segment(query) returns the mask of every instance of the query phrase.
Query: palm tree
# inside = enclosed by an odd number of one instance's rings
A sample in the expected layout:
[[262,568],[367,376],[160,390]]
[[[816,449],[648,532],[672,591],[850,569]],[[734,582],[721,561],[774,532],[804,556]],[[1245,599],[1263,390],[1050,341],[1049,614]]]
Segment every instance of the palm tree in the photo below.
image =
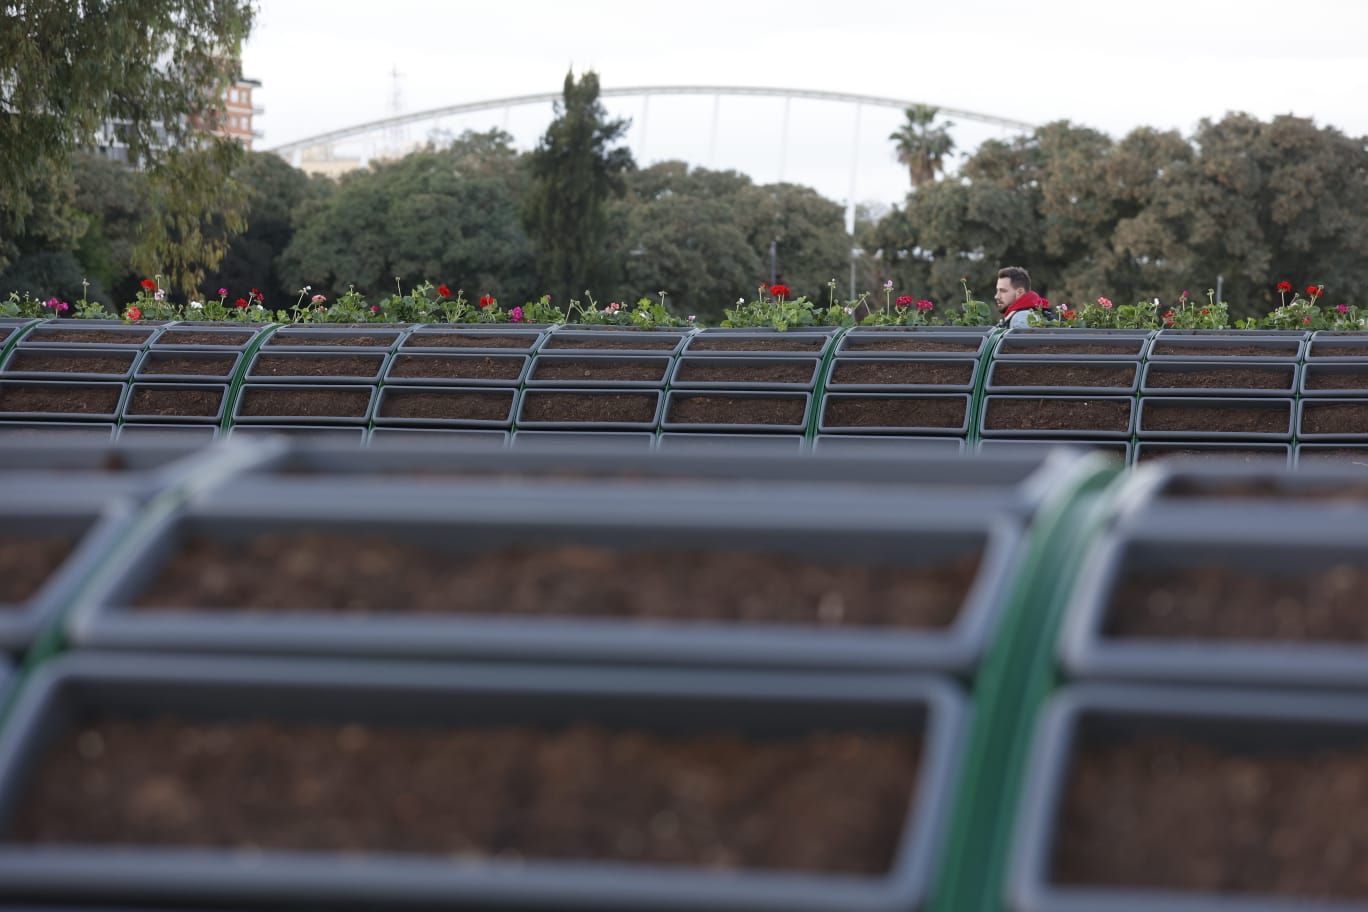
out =
[[954,122],[946,121],[933,128],[932,124],[938,113],[938,108],[919,104],[905,110],[907,121],[888,138],[896,144],[895,153],[897,160],[908,168],[911,182],[914,189],[935,179],[937,174],[944,171],[944,160],[954,148],[954,142],[948,131]]

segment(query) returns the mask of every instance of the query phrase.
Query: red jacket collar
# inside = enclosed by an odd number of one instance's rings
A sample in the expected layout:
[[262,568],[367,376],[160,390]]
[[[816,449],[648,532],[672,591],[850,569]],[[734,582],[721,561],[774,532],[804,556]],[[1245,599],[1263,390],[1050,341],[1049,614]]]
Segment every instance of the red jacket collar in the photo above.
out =
[[1003,312],[1003,316],[1009,316],[1021,311],[1033,309],[1045,309],[1049,307],[1049,302],[1033,291],[1028,291],[1012,304]]

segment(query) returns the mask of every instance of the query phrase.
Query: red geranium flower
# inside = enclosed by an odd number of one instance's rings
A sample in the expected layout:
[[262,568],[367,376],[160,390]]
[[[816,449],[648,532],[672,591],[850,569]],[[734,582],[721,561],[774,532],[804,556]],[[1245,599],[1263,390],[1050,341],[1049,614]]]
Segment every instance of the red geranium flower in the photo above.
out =
[[126,314],[127,318],[134,321],[141,319],[142,315],[141,309],[135,306],[132,306],[127,309]]
[[1277,284],[1276,289],[1279,293],[1287,293],[1292,291],[1292,284],[1288,281],[1282,281]]
[[495,304],[496,300],[492,295],[484,295],[479,298],[478,305],[481,308],[485,308],[491,305]]
[[248,301],[240,297],[235,300],[234,304],[235,308],[244,309],[248,307]]
[[444,284],[440,284],[436,290],[440,298],[447,298],[451,297],[451,290]]
[[898,309],[905,309],[913,304],[913,300],[911,296],[904,295],[897,298],[895,302],[895,307]]
[[790,296],[791,292],[790,288],[788,286],[781,284],[776,284],[771,286],[769,290],[771,294],[778,298],[785,298]]
[[934,308],[934,303],[929,300],[923,299],[916,302],[916,307],[919,311],[928,312]]
[[145,290],[150,292],[156,290],[156,282],[150,279],[145,279],[140,282],[141,287]]
[[264,297],[258,289],[252,288],[249,295],[249,299],[257,302],[258,303],[264,303]]
[[1314,300],[1322,294],[1322,286],[1315,285],[1311,285],[1306,288],[1306,294]]
[[1070,309],[1064,309],[1061,314],[1064,320],[1072,320],[1076,318],[1077,314],[1076,310]]

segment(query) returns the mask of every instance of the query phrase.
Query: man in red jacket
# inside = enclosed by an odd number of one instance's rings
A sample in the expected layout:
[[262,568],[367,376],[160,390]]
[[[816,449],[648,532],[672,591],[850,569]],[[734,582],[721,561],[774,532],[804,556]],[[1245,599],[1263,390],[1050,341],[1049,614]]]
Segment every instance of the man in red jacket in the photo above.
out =
[[1030,314],[1035,313],[1047,320],[1054,318],[1054,313],[1048,301],[1032,291],[1029,273],[1022,267],[1006,267],[999,270],[994,301],[1003,318],[998,325],[1015,329],[1030,327]]

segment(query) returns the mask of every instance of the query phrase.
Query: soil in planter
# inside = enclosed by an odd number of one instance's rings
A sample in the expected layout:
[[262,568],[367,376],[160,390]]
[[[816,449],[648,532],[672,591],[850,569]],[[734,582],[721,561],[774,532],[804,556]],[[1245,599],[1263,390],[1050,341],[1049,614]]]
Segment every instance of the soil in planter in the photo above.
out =
[[805,399],[795,397],[773,397],[759,396],[749,397],[718,395],[676,396],[665,421],[678,423],[705,424],[798,425],[803,422],[806,411]]
[[140,610],[188,608],[261,612],[301,611],[351,615],[423,614],[625,618],[646,621],[718,621],[859,627],[944,628],[953,622],[975,578],[980,557],[977,553],[916,566],[761,552],[688,550],[642,551],[552,542],[459,554],[378,538],[322,533],[260,536],[240,544],[194,537],[185,543],[136,602]]
[[1223,640],[1368,642],[1368,612],[1363,612],[1363,591],[1368,585],[1368,568],[1345,563],[1311,573],[1273,574],[1250,567],[1207,566],[1187,569],[1135,570],[1125,576],[1111,599],[1106,626],[1107,636],[1179,639],[1218,639]]
[[155,719],[102,718],[71,729],[53,744],[26,790],[10,838],[25,844],[183,846],[361,853],[387,852],[437,856],[627,861],[727,869],[749,868],[877,875],[892,867],[920,765],[921,739],[915,734],[835,731],[754,739],[729,731],[675,735],[578,723],[562,728],[450,728],[258,721],[197,721],[164,717]]
[[0,412],[17,413],[29,412],[36,413],[92,414],[102,415],[113,414],[117,408],[123,387],[65,386],[0,386]]
[[236,346],[245,344],[253,338],[254,332],[226,332],[183,330],[168,329],[159,336],[152,347],[199,346]]
[[534,333],[501,335],[495,334],[471,334],[455,332],[415,332],[408,337],[402,347],[409,348],[467,348],[530,349],[539,337]]
[[30,599],[70,554],[75,546],[75,539],[69,536],[20,534],[0,534],[0,607],[15,607]]
[[1368,467],[1368,447],[1330,447],[1311,449],[1303,447],[1298,454],[1299,463],[1303,464],[1312,461],[1359,467]]
[[930,334],[917,338],[903,337],[899,334],[891,334],[887,337],[847,336],[842,351],[863,353],[892,352],[958,352],[970,354],[977,353],[982,343],[978,340],[961,340],[937,338]]
[[1149,371],[1146,382],[1149,387],[1169,389],[1249,389],[1292,390],[1294,376],[1293,366],[1268,368],[1198,367],[1171,370],[1161,369],[1157,366]]
[[201,375],[224,376],[233,369],[237,358],[235,354],[212,355],[206,354],[193,356],[171,352],[160,352],[145,358],[139,370],[139,374],[156,375]]
[[1143,430],[1162,431],[1219,432],[1235,434],[1265,433],[1284,434],[1289,431],[1289,403],[1281,403],[1276,407],[1202,405],[1163,405],[1157,407],[1152,402],[1143,410]]
[[1337,371],[1308,370],[1305,383],[1306,388],[1312,390],[1340,390],[1361,391],[1368,390],[1368,370]]
[[393,378],[473,379],[486,380],[516,380],[521,374],[524,362],[523,357],[426,355],[402,353],[396,356],[388,375]]
[[1309,401],[1304,404],[1301,425],[1301,433],[1330,434],[1368,434],[1368,401],[1345,403],[1318,403]]
[[4,343],[15,330],[10,327],[0,327],[0,343]]
[[329,334],[286,334],[276,333],[266,340],[266,346],[335,346],[358,347],[389,347],[398,337],[398,333],[364,334],[345,333]]
[[24,341],[31,342],[54,342],[84,344],[123,345],[140,345],[153,335],[153,330],[142,330],[120,331],[93,329],[87,330],[38,328],[29,333]]
[[968,384],[973,376],[974,362],[969,360],[949,359],[920,361],[907,359],[867,360],[840,359],[836,363],[830,380],[831,384],[956,386]]
[[145,415],[199,417],[213,417],[219,414],[225,392],[225,388],[205,389],[190,389],[149,385],[140,385],[135,388],[126,411],[126,415]]
[[423,420],[459,420],[504,422],[509,420],[514,394],[505,391],[481,392],[454,391],[448,392],[406,390],[398,387],[386,389],[378,417]]
[[1003,343],[999,350],[1002,355],[1035,354],[1053,354],[1083,356],[1088,355],[1130,355],[1139,358],[1142,347],[1142,340],[1132,339],[1130,340],[1101,340],[1082,342],[1050,342],[1023,340],[1008,340]]
[[555,360],[538,359],[534,364],[531,378],[536,380],[584,382],[588,383],[614,381],[641,381],[654,382],[663,380],[670,363],[664,359],[647,360],[613,359]]
[[1130,426],[1131,400],[1072,399],[1032,397],[999,397],[988,401],[985,427],[995,430],[1099,431],[1125,432]]
[[1310,357],[1314,359],[1319,358],[1368,358],[1368,345],[1358,345],[1346,343],[1320,342],[1312,342],[1310,350]]
[[521,415],[523,421],[535,422],[634,423],[651,423],[655,417],[659,398],[653,393],[557,393],[528,390],[525,394]]
[[1368,860],[1360,822],[1368,812],[1368,749],[1351,743],[1314,749],[1299,745],[1295,735],[1284,744],[1262,751],[1232,749],[1185,737],[1148,734],[1119,740],[1084,742],[1064,789],[1052,874],[1053,882],[1081,886],[1149,888],[1210,893],[1363,900],[1368,897]]
[[1081,387],[1129,389],[1135,381],[1138,364],[1098,365],[1023,363],[1000,362],[994,368],[991,382],[994,386],[1013,387]]
[[1284,342],[1268,345],[1238,344],[1230,345],[1205,345],[1199,344],[1187,345],[1173,344],[1162,339],[1155,342],[1152,354],[1161,355],[1177,355],[1206,358],[1211,357],[1271,357],[1296,356],[1299,346],[1297,342]]
[[701,335],[694,338],[687,347],[690,352],[725,351],[785,351],[816,352],[821,350],[828,340],[824,334],[792,334],[743,338],[725,335],[711,336]]
[[364,390],[332,389],[322,386],[311,389],[289,388],[274,388],[257,386],[244,388],[239,414],[248,417],[360,417],[365,415],[370,401],[370,392]]
[[1249,480],[1197,482],[1185,478],[1166,486],[1161,493],[1162,498],[1209,499],[1272,499],[1292,501],[1357,502],[1368,502],[1368,485],[1320,484],[1280,484],[1269,477]]
[[676,379],[680,381],[701,382],[728,382],[732,383],[749,382],[808,384],[814,377],[815,361],[811,359],[791,360],[777,359],[760,364],[739,359],[737,363],[700,362],[686,358],[680,366]]
[[6,367],[6,373],[29,372],[44,372],[74,374],[104,374],[121,376],[129,372],[137,352],[104,353],[100,352],[63,352],[40,349],[26,350],[21,348],[14,353]]
[[1242,448],[1238,447],[1164,447],[1142,446],[1137,457],[1139,462],[1173,458],[1190,458],[1236,460],[1246,463],[1270,460],[1275,460],[1285,463],[1287,458],[1287,450],[1282,447],[1259,448],[1255,447]]
[[967,400],[961,397],[940,398],[892,397],[848,397],[827,398],[823,424],[828,427],[879,427],[960,429],[964,425]]
[[550,336],[542,347],[544,349],[611,350],[653,350],[672,351],[678,344],[679,338],[644,338],[620,337],[616,334],[600,333],[586,336],[562,336],[554,334]]
[[291,376],[375,378],[384,362],[384,355],[321,354],[300,356],[262,353],[251,367],[247,377],[286,377]]

